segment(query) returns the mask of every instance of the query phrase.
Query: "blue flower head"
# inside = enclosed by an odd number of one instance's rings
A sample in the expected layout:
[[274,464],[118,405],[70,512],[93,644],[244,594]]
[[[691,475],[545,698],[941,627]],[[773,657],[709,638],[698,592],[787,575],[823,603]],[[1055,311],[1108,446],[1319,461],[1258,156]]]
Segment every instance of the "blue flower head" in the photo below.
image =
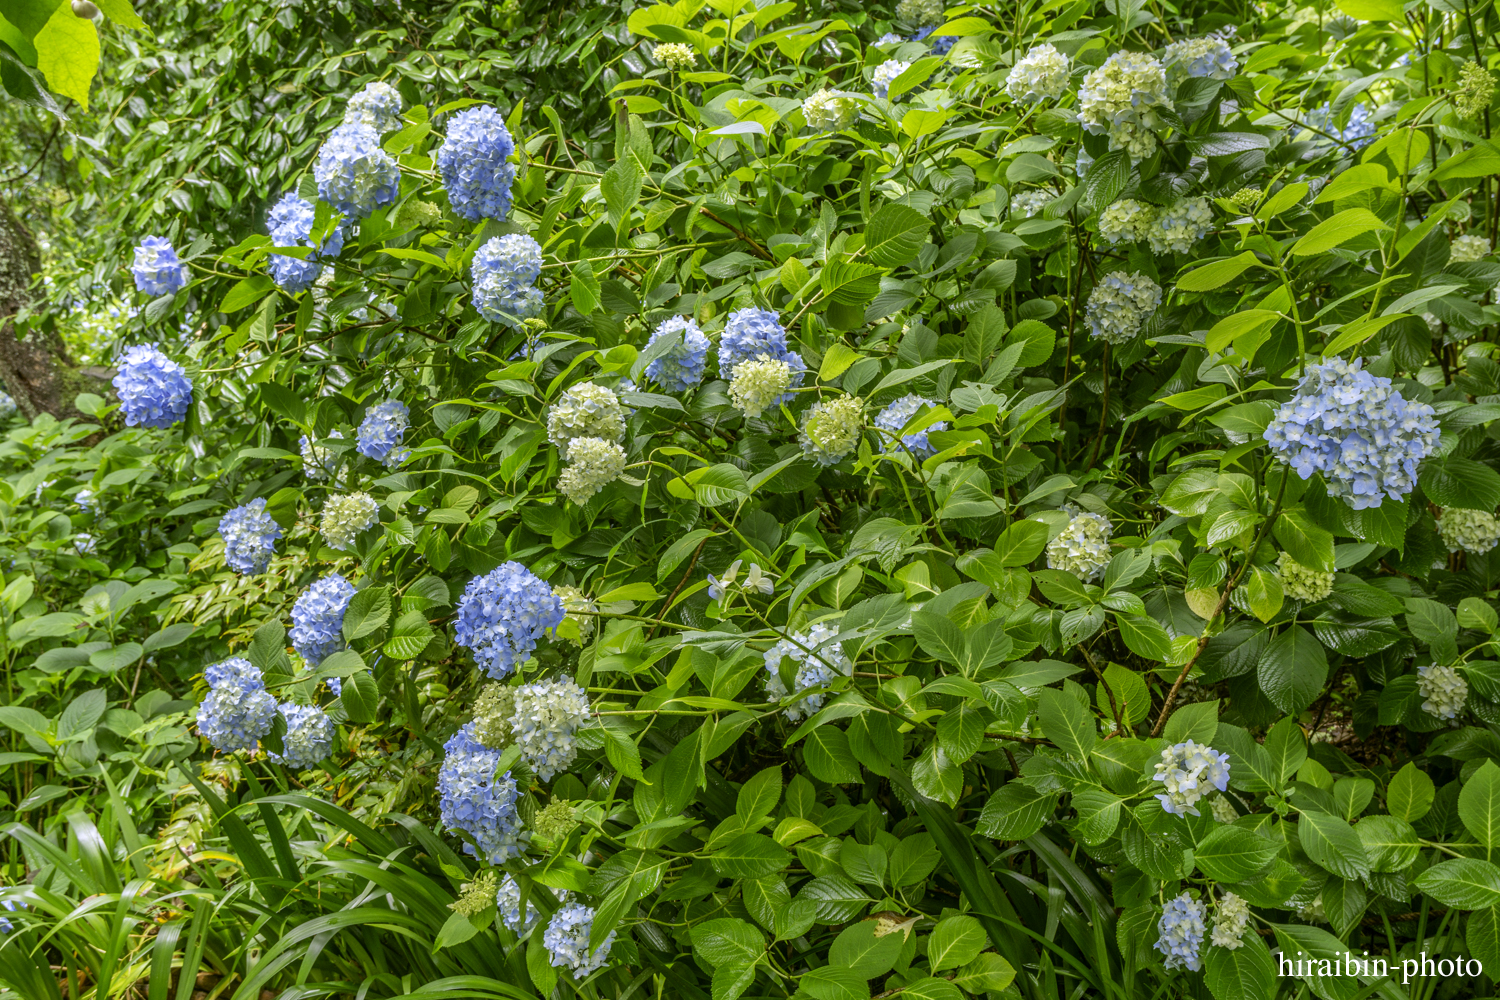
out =
[[[894,438],[918,412],[923,405],[931,407],[938,405],[933,401],[910,393],[888,405],[873,421],[874,426],[885,431]],[[944,421],[940,421],[914,433],[900,437],[905,447],[919,457],[931,457],[935,452],[928,439],[929,432],[947,430],[948,424]]]
[[384,133],[400,126],[403,103],[400,93],[392,86],[381,81],[372,81],[347,102],[344,123],[362,123],[372,127],[378,133]]
[[1164,967],[1168,970],[1184,966],[1193,972],[1201,968],[1199,953],[1206,932],[1205,917],[1206,908],[1203,903],[1195,900],[1184,893],[1166,903],[1159,924],[1159,940],[1154,947],[1165,956]]
[[[0,935],[7,935],[14,932],[15,928],[13,923],[9,918],[0,917]],[[0,909],[2,909],[14,912],[22,909],[24,905],[12,900],[0,901]]]
[[563,603],[547,584],[518,562],[510,561],[484,575],[472,578],[459,601],[455,631],[456,643],[471,650],[477,663],[495,680],[503,679],[536,648],[537,640],[560,625],[566,613]]
[[645,375],[669,391],[684,392],[702,383],[706,362],[706,355],[711,343],[692,318],[675,315],[662,322],[652,335],[647,345],[648,350],[663,339],[681,335],[678,341],[667,352],[651,361],[645,369]]
[[135,250],[132,271],[137,289],[151,296],[159,296],[176,292],[187,285],[187,271],[170,242],[165,237],[147,236]]
[[[806,368],[800,354],[789,349],[785,330],[775,312],[754,308],[743,308],[731,314],[721,335],[718,348],[720,377],[726,380],[732,380],[735,368],[745,361],[760,360],[777,360],[785,362],[792,372],[789,387],[801,386]],[[771,401],[774,406],[792,401],[794,394],[787,392],[777,396]]]
[[477,106],[456,114],[449,124],[445,141],[433,155],[455,213],[471,222],[486,218],[499,220],[506,218],[511,206],[510,190],[516,175],[516,167],[508,161],[515,151],[514,142],[500,113],[492,106]]
[[167,428],[185,418],[192,398],[192,384],[181,365],[171,360],[154,345],[136,345],[127,349],[112,384],[118,392],[127,425],[155,428]]
[[321,149],[313,171],[320,198],[344,215],[353,218],[365,218],[380,208],[394,203],[399,190],[400,172],[396,162],[381,147],[378,133],[369,125],[356,122],[338,126]]
[[291,614],[293,625],[290,631],[290,638],[297,653],[309,666],[316,667],[323,659],[344,646],[341,630],[345,612],[355,592],[353,586],[339,573],[331,573],[321,578],[308,587],[296,601]]
[[210,693],[199,707],[197,720],[200,733],[220,752],[256,749],[259,740],[271,731],[276,711],[276,701],[265,689],[260,671],[243,658],[234,658],[207,667],[204,674],[210,685]]
[[610,931],[598,948],[590,952],[588,947],[596,911],[591,907],[575,902],[563,904],[551,917],[543,935],[543,944],[549,954],[549,962],[554,967],[567,968],[580,979],[603,967],[616,938],[616,931]]
[[482,745],[474,735],[475,723],[470,722],[454,734],[444,747],[446,756],[439,773],[437,785],[440,801],[440,818],[448,828],[466,833],[473,840],[464,844],[465,852],[491,864],[499,864],[521,853],[524,843],[530,838],[515,807],[519,789],[508,771],[497,777],[496,772],[502,752]]
[[[339,226],[329,233],[321,247],[304,259],[272,253],[267,259],[267,267],[274,281],[286,291],[295,294],[311,288],[318,278],[321,270],[320,262],[323,258],[336,256],[342,249],[345,238],[343,228]],[[315,222],[315,209],[312,204],[292,193],[287,193],[273,206],[268,217],[269,232],[274,245],[280,247],[312,246],[309,240]]]
[[233,657],[205,667],[205,679],[211,688],[232,682],[250,683],[263,686],[262,672],[248,660],[240,657]]
[[266,500],[258,497],[246,504],[234,508],[224,515],[219,524],[219,531],[225,542],[225,562],[231,568],[243,574],[258,574],[265,571],[274,552],[275,542],[282,537],[282,528],[265,512]]
[[[1307,124],[1337,138],[1358,151],[1373,141],[1376,133],[1376,125],[1373,120],[1373,114],[1367,104],[1357,104],[1351,109],[1347,126],[1340,128],[1336,125],[1330,103],[1326,103],[1307,115]],[[1315,136],[1318,140],[1323,137]]]
[[315,706],[283,703],[278,708],[286,721],[287,731],[283,739],[283,754],[267,753],[271,759],[288,767],[298,769],[313,767],[331,754],[335,727],[333,721],[322,709]]
[[408,408],[398,400],[387,400],[369,409],[358,429],[356,447],[358,452],[392,468],[399,466],[410,454],[410,449],[402,445],[404,434],[410,423]]
[[472,262],[474,304],[478,312],[488,320],[519,328],[521,321],[539,315],[544,302],[541,290],[533,286],[539,277],[542,264],[541,246],[529,235],[510,234],[490,239],[476,253]]
[[[931,43],[933,54],[939,56],[946,55],[953,47],[957,40],[956,36],[941,36]],[[910,41],[922,41],[929,37],[937,26],[933,25],[919,29],[910,39]]]

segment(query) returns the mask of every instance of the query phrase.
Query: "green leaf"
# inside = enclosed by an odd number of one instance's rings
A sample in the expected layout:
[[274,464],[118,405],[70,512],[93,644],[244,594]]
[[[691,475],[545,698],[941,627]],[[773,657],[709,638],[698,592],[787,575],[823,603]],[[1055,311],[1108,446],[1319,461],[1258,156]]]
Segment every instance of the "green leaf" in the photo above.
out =
[[804,759],[810,772],[819,779],[834,784],[846,784],[860,781],[859,763],[850,750],[847,736],[843,731],[832,725],[822,725],[809,734],[803,746]]
[[869,301],[880,289],[881,268],[858,262],[835,261],[825,265],[821,273],[820,284],[829,299],[837,303],[860,306]]
[[387,587],[375,586],[356,592],[345,611],[342,626],[342,633],[346,641],[353,641],[378,631],[389,620],[392,608],[391,595]]
[[1311,633],[1299,625],[1294,625],[1280,633],[1265,650],[1258,668],[1258,677],[1261,689],[1273,705],[1285,712],[1299,713],[1309,707],[1322,691],[1328,675],[1328,665],[1324,648]]
[[52,93],[76,100],[86,112],[89,106],[89,90],[100,61],[100,49],[97,30],[90,20],[75,15],[69,3],[61,2],[45,25],[32,39],[37,55],[37,68],[43,74]]
[[1486,851],[1487,859],[1492,858],[1494,850],[1500,843],[1500,767],[1492,760],[1486,760],[1464,783],[1458,799],[1458,815],[1465,828]]
[[391,636],[384,644],[383,653],[397,660],[413,660],[430,644],[435,635],[423,612],[413,610],[403,613],[393,627]]
[[1176,744],[1191,739],[1197,743],[1211,744],[1218,729],[1218,699],[1178,706],[1174,710],[1161,734],[1168,743]]
[[1428,498],[1443,507],[1452,507],[1490,512],[1500,506],[1500,474],[1489,466],[1472,459],[1448,456],[1426,460],[1419,468],[1418,481]]
[[1131,163],[1127,150],[1117,149],[1108,152],[1096,159],[1088,170],[1083,183],[1079,201],[1088,213],[1101,211],[1112,203],[1126,187],[1131,174]]
[[765,957],[766,942],[762,933],[745,920],[734,918],[719,918],[695,925],[690,932],[694,953],[712,968],[724,964],[753,964]]
[[374,677],[365,670],[342,680],[340,701],[350,721],[358,725],[365,725],[374,722],[378,716],[379,690]]
[[1430,647],[1434,657],[1440,663],[1450,663],[1458,657],[1457,642],[1458,625],[1455,614],[1444,604],[1423,598],[1407,598],[1406,603],[1406,623],[1413,636]]
[[940,662],[957,666],[965,661],[966,643],[962,631],[946,617],[925,610],[912,613],[912,629],[919,645],[924,652]]
[[1213,827],[1198,845],[1194,853],[1195,863],[1204,874],[1218,881],[1230,883],[1245,881],[1265,869],[1280,850],[1278,844],[1251,831],[1238,826],[1221,824]]
[[1177,290],[1193,292],[1211,291],[1227,284],[1257,262],[1255,255],[1247,251],[1234,257],[1214,262],[1197,268],[1180,276],[1177,282]]
[[1066,753],[1081,760],[1086,760],[1097,741],[1097,725],[1090,711],[1076,699],[1066,692],[1053,688],[1044,688],[1039,694],[1039,705],[1038,712],[1045,736]]
[[845,928],[829,947],[828,958],[830,966],[849,969],[865,980],[885,975],[894,968],[905,944],[905,935],[894,933],[876,936],[878,922],[873,920],[864,920]]
[[1303,848],[1312,860],[1334,874],[1346,879],[1362,879],[1370,873],[1370,863],[1360,837],[1346,821],[1328,813],[1316,810],[1303,810],[1300,815],[1297,826],[1299,840]]
[[606,735],[605,749],[607,758],[613,767],[627,776],[636,780],[644,779],[639,749],[635,742],[628,735],[607,726],[604,731]]
[[257,302],[276,287],[274,281],[267,275],[254,275],[243,279],[233,285],[220,304],[219,310],[227,314],[235,312]]
[[926,240],[932,224],[931,219],[908,206],[893,203],[882,206],[871,219],[866,229],[865,256],[878,265],[890,268],[902,266],[913,260]]
[[571,280],[569,290],[571,300],[575,308],[583,315],[590,315],[598,309],[601,301],[602,293],[601,284],[589,261],[580,259],[570,266]]
[[1277,967],[1266,942],[1253,932],[1243,936],[1241,946],[1233,950],[1217,946],[1209,946],[1204,957],[1204,971],[1205,981],[1215,1000],[1263,1000],[1277,993]]
[[1412,884],[1417,890],[1427,893],[1440,904],[1464,910],[1481,910],[1500,906],[1500,868],[1491,862],[1468,858],[1459,858],[1438,863],[1417,877]]
[[760,817],[771,815],[780,799],[782,789],[781,764],[763,769],[745,782],[738,795],[736,805],[736,815],[747,823]]
[[1370,231],[1390,228],[1381,219],[1365,208],[1350,208],[1338,213],[1316,225],[1294,245],[1291,252],[1298,256],[1309,256],[1323,253]]
[[986,946],[986,934],[979,921],[971,916],[958,915],[939,920],[928,938],[928,956],[933,973],[960,967],[974,959]]
[[1264,749],[1269,753],[1277,778],[1275,785],[1279,789],[1296,774],[1307,757],[1306,740],[1303,732],[1295,718],[1289,716],[1272,726],[1265,738]]
[[1399,872],[1409,867],[1416,858],[1421,849],[1421,843],[1415,831],[1409,823],[1391,815],[1373,815],[1362,818],[1355,826],[1370,862],[1372,872]]
[[1331,573],[1334,569],[1334,539],[1331,533],[1314,523],[1309,514],[1302,507],[1295,507],[1283,511],[1274,526],[1273,533],[1276,539],[1295,561],[1306,567]]
[[1048,527],[1039,521],[1026,519],[1013,522],[996,539],[993,550],[1000,560],[1000,564],[1005,567],[1026,566],[1040,556],[1048,541]]
[[[968,993],[973,994],[1002,992],[1011,984],[1015,977],[1015,970],[1004,958],[994,952],[983,952],[959,969],[952,982]],[[911,991],[909,986],[906,992],[909,996]]]
[[818,1000],[869,1000],[871,995],[868,981],[853,969],[837,967],[831,965],[813,969],[804,974],[799,981],[799,990]]
[[964,774],[962,765],[949,759],[939,743],[934,742],[912,763],[911,780],[921,794],[955,808],[963,790]]
[[1035,834],[1055,810],[1057,798],[1055,794],[1046,794],[1015,780],[1002,786],[988,799],[977,824],[978,832],[993,839],[1010,841],[1023,840]]
[[1159,662],[1168,662],[1173,656],[1171,640],[1164,627],[1153,618],[1146,615],[1114,613],[1114,619],[1125,645],[1133,652],[1147,659]]

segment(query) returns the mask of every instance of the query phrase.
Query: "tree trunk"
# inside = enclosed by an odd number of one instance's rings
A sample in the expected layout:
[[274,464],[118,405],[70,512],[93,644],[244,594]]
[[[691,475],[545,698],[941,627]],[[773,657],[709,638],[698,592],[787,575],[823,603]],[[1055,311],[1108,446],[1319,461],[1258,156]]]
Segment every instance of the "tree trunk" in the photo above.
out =
[[20,410],[29,420],[44,412],[59,419],[82,416],[73,405],[78,393],[88,391],[104,394],[108,389],[97,369],[79,369],[70,358],[61,337],[54,331],[29,330],[24,339],[19,338],[14,318],[21,309],[32,302],[30,288],[33,276],[41,270],[36,240],[5,200],[0,199],[0,379]]

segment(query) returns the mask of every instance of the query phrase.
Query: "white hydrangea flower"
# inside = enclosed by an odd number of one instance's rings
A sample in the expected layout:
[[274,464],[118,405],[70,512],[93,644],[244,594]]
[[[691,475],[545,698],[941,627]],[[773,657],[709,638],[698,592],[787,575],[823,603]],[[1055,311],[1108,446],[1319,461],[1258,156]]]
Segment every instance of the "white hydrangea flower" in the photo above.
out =
[[656,46],[653,52],[655,58],[673,72],[678,72],[692,68],[696,64],[697,56],[696,52],[690,45],[679,43],[663,43]]
[[[316,444],[308,435],[303,435],[300,439],[301,456],[304,462],[304,473],[312,481],[327,481],[337,472],[340,461],[340,456],[324,445]],[[329,439],[343,439],[343,434],[337,430],[331,430],[328,435]],[[339,477],[335,484],[342,486],[343,476]]]
[[837,131],[851,127],[860,115],[859,103],[851,94],[825,88],[805,99],[802,104],[804,116],[809,126],[820,131]]
[[1115,271],[1103,276],[1090,294],[1085,314],[1092,336],[1117,344],[1132,340],[1161,303],[1162,291],[1156,283],[1144,274]]
[[1278,570],[1282,580],[1285,596],[1298,601],[1313,602],[1324,600],[1333,590],[1334,573],[1321,571],[1304,566],[1293,559],[1289,553],[1283,551],[1278,558]]
[[1204,78],[1216,80],[1228,80],[1235,76],[1239,68],[1238,62],[1225,40],[1210,36],[1176,42],[1167,46],[1163,59],[1169,81],[1175,84],[1185,78]]
[[1153,780],[1163,783],[1165,791],[1154,796],[1162,803],[1164,811],[1178,816],[1201,815],[1195,805],[1207,794],[1210,785],[1221,792],[1226,791],[1230,775],[1228,754],[1215,751],[1212,747],[1189,740],[1163,749]]
[[[824,622],[812,626],[806,633],[795,634],[780,641],[763,655],[767,674],[764,684],[768,699],[778,701],[792,694],[827,685],[839,676],[852,676],[853,664],[835,639],[838,629]],[[827,694],[819,691],[786,708],[783,714],[790,720],[795,721],[812,715],[822,707]],[[795,691],[790,693],[780,677],[780,666],[783,658],[789,658],[796,663]]]
[[1424,698],[1423,710],[1436,717],[1448,720],[1456,719],[1464,707],[1468,692],[1467,682],[1453,667],[1444,665],[1429,665],[1418,667],[1417,685],[1419,694]]
[[1500,540],[1500,518],[1489,512],[1456,508],[1448,508],[1443,511],[1437,522],[1438,533],[1450,552],[1464,551],[1479,554],[1490,552]]
[[563,470],[558,481],[558,489],[575,504],[581,506],[621,475],[629,462],[623,448],[615,442],[592,437],[573,438],[568,448],[569,464]]
[[890,84],[910,67],[910,62],[891,59],[883,63],[875,69],[873,76],[873,89],[875,96],[882,98],[888,97]]
[[1474,262],[1482,259],[1491,253],[1491,244],[1485,237],[1476,235],[1462,235],[1453,239],[1450,248],[1450,263]]
[[1109,539],[1112,533],[1112,524],[1106,516],[1065,507],[1072,518],[1061,533],[1049,542],[1046,549],[1048,568],[1074,573],[1082,580],[1089,581],[1100,575],[1111,558]]
[[1232,823],[1236,821],[1239,815],[1225,795],[1221,794],[1210,799],[1210,809],[1214,819],[1220,823]]
[[1111,148],[1123,148],[1136,160],[1150,156],[1158,144],[1153,129],[1162,127],[1157,108],[1172,109],[1164,68],[1158,60],[1149,55],[1132,52],[1117,52],[1085,77],[1079,92],[1079,121],[1092,134],[1108,134]]
[[1144,240],[1150,236],[1152,226],[1156,219],[1157,209],[1153,206],[1131,199],[1122,199],[1112,203],[1099,215],[1099,236],[1111,244]]
[[349,494],[330,497],[325,503],[320,528],[321,534],[330,547],[343,551],[352,551],[359,534],[376,523],[378,516],[378,505],[372,497],[362,491]]
[[1013,100],[1025,103],[1037,103],[1044,100],[1055,101],[1061,97],[1068,85],[1070,70],[1068,58],[1051,44],[1044,43],[1033,47],[1011,68],[1007,78],[1006,91]]
[[729,390],[732,404],[748,417],[758,417],[768,408],[774,405],[791,385],[792,373],[790,366],[785,361],[773,359],[762,353],[756,360],[742,362],[735,367]]
[[512,738],[539,778],[545,781],[569,767],[577,755],[575,732],[589,718],[591,710],[586,692],[570,678],[556,681],[541,681],[517,687],[514,692],[514,716],[511,722]]
[[843,395],[816,403],[803,414],[800,441],[803,452],[821,465],[833,465],[851,453],[858,446],[864,425],[864,402],[858,397]]
[[1017,221],[1040,215],[1043,209],[1054,197],[1052,192],[1045,190],[1027,190],[1013,194],[1009,203],[1009,217],[1013,220]]
[[1215,914],[1215,922],[1211,940],[1211,944],[1234,951],[1243,945],[1242,938],[1248,927],[1251,915],[1249,905],[1243,898],[1233,893],[1225,893],[1218,903]]
[[626,417],[624,409],[614,391],[590,381],[571,386],[548,410],[548,441],[558,448],[560,457],[569,459],[570,442],[576,439],[587,438],[601,439],[610,442],[619,442],[624,438]]
[[1320,893],[1310,902],[1298,908],[1299,917],[1310,923],[1319,923],[1328,922],[1322,894]]
[[586,643],[592,635],[595,629],[598,605],[579,588],[568,585],[554,586],[553,591],[563,603],[568,618],[576,622],[579,630],[579,644]]
[[377,133],[383,133],[395,128],[400,124],[404,102],[396,88],[382,81],[375,81],[367,84],[363,90],[347,102],[344,123],[361,123],[373,127]]
[[1161,211],[1146,233],[1148,241],[1153,253],[1160,254],[1169,252],[1186,253],[1192,249],[1193,244],[1202,239],[1214,228],[1213,214],[1207,199],[1203,197],[1187,197],[1179,200]]

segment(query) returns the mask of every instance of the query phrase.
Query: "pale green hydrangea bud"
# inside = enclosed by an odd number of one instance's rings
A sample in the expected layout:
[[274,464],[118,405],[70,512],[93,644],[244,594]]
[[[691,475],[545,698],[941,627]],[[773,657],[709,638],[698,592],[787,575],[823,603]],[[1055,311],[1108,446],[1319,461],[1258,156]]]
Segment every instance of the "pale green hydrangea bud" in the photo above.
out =
[[1490,552],[1500,541],[1500,520],[1491,512],[1447,507],[1437,521],[1439,536],[1451,552],[1463,551],[1478,554]]
[[1435,717],[1453,721],[1463,711],[1468,693],[1467,681],[1453,667],[1444,665],[1429,665],[1417,668],[1417,685],[1419,695],[1424,698],[1422,709]]
[[561,800],[554,800],[537,813],[532,825],[533,832],[538,836],[554,842],[562,841],[575,825],[575,809],[571,803]]
[[1494,79],[1485,68],[1473,62],[1465,62],[1460,69],[1457,88],[1452,96],[1455,109],[1462,118],[1478,118],[1491,104],[1495,89]]
[[466,917],[477,916],[493,906],[497,890],[497,877],[494,869],[485,869],[461,887],[457,901],[449,904],[448,908]]
[[1294,560],[1288,552],[1282,552],[1278,558],[1278,569],[1282,580],[1285,596],[1299,601],[1314,602],[1324,600],[1332,591],[1335,574],[1306,567]]
[[1261,200],[1263,193],[1262,189],[1254,187],[1244,187],[1230,195],[1228,200],[1241,210],[1247,212],[1253,209]]
[[594,632],[598,607],[580,588],[567,585],[553,587],[553,591],[562,602],[568,618],[576,622],[579,630],[579,644],[586,643]]
[[501,749],[509,745],[513,738],[512,722],[516,713],[514,689],[498,682],[493,682],[485,685],[475,702],[474,735],[481,744],[492,749]]
[[763,353],[756,360],[742,362],[735,367],[729,390],[732,404],[748,417],[758,417],[769,407],[773,406],[779,397],[785,393],[790,386],[792,377],[790,366],[784,361],[773,359]]
[[696,63],[697,55],[694,49],[690,45],[679,43],[664,43],[656,46],[653,53],[655,58],[673,72],[679,72],[693,68]]
[[359,534],[376,523],[378,515],[378,505],[372,497],[362,491],[349,494],[330,497],[324,505],[320,529],[321,534],[329,546],[340,551],[352,551]]
[[608,388],[589,381],[568,388],[548,411],[548,440],[559,449],[560,457],[568,460],[570,443],[575,439],[594,438],[617,443],[624,437],[626,414],[616,394]]
[[1248,927],[1251,915],[1249,904],[1241,897],[1233,893],[1225,893],[1219,902],[1215,912],[1215,923],[1211,940],[1211,944],[1230,950],[1235,950],[1241,947],[1243,943],[1242,939]]
[[572,440],[568,449],[569,464],[562,472],[558,481],[558,489],[572,502],[581,506],[621,475],[628,464],[627,456],[620,444],[598,438],[581,437]]
[[800,441],[803,452],[821,465],[833,465],[851,453],[858,445],[864,424],[863,400],[845,395],[813,404],[803,415]]
[[1057,50],[1053,45],[1044,43],[1031,48],[1011,69],[1007,77],[1006,90],[1011,99],[1023,103],[1037,103],[1044,100],[1057,101],[1067,89],[1070,73],[1068,57]]
[[1210,809],[1214,819],[1220,823],[1233,823],[1238,817],[1238,813],[1225,795],[1219,794],[1210,799]]
[[848,128],[858,120],[860,109],[858,101],[852,96],[843,92],[824,88],[803,101],[802,110],[809,126],[820,131],[832,132]]
[[1106,517],[1094,513],[1068,511],[1074,515],[1061,533],[1049,542],[1046,549],[1048,568],[1072,573],[1086,582],[1098,577],[1111,559],[1109,540],[1112,533],[1112,524]]
[[1486,238],[1476,235],[1462,235],[1453,239],[1450,246],[1450,263],[1474,262],[1482,259],[1491,253],[1491,245]]
[[1158,254],[1170,252],[1188,253],[1194,244],[1213,230],[1213,215],[1207,199],[1201,196],[1180,199],[1162,211],[1147,231],[1148,242],[1153,252]]
[[1157,211],[1154,207],[1132,199],[1122,199],[1110,204],[1099,216],[1099,236],[1111,244],[1143,240],[1149,236]]

